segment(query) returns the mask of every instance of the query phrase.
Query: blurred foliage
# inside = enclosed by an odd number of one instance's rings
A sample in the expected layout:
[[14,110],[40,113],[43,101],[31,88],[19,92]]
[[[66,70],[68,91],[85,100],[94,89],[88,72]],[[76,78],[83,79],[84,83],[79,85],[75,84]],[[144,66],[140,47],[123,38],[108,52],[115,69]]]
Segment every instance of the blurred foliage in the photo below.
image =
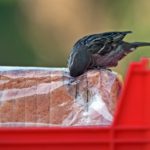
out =
[[[110,31],[114,31],[131,30],[135,34],[128,35],[126,38],[127,41],[150,41],[150,35],[149,37],[150,27],[150,10],[149,8],[150,4],[150,0],[81,0],[43,0],[45,1],[37,0],[0,0],[0,65],[41,66],[57,66],[59,67],[66,66],[68,56],[71,48],[75,41],[85,35],[100,32]],[[130,62],[139,60],[140,58],[145,56],[150,57],[150,52],[148,48],[140,48],[135,52],[130,54],[119,63],[118,67],[112,69],[124,74]]]
[[17,0],[0,0],[1,5],[2,3],[5,4],[10,5],[8,4],[13,4],[17,2]]
[[[0,5],[0,64],[3,65],[30,65],[34,64],[34,61],[35,57],[33,51],[33,50],[29,44],[27,44],[26,40],[21,34],[21,22],[19,14],[19,10],[17,4],[14,2],[7,0],[7,4],[9,5],[6,5],[6,2],[4,3],[1,2]],[[11,2],[11,6],[10,4]]]

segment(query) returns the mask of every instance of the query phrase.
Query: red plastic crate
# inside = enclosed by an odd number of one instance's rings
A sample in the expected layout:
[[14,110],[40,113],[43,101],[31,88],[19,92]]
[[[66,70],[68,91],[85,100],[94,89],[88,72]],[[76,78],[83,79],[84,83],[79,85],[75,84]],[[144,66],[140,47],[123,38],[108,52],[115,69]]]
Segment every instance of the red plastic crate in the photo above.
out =
[[119,101],[115,116],[114,121],[112,125],[108,127],[81,127],[45,128],[0,128],[0,150],[62,150],[125,150],[129,149],[136,150],[150,150],[150,71],[147,66],[148,66],[148,59],[142,59],[141,62],[132,63],[129,68],[124,87],[122,94]]

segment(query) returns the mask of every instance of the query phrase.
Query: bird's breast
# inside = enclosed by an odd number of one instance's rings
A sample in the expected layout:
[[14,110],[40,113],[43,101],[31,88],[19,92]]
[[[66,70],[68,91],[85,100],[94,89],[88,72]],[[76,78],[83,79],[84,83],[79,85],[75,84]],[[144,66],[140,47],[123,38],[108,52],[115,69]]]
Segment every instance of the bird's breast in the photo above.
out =
[[109,55],[101,55],[96,54],[92,55],[92,58],[95,66],[103,67],[107,67],[105,68],[116,66],[118,63],[118,59],[116,59],[116,58]]

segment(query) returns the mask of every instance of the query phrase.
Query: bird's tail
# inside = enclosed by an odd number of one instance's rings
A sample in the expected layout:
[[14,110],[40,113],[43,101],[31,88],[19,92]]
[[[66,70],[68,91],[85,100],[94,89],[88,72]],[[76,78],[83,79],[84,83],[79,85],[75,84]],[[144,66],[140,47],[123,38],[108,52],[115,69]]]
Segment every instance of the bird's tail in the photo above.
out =
[[150,43],[146,42],[133,42],[132,44],[131,42],[131,46],[130,44],[131,48],[135,48],[145,46],[150,46]]

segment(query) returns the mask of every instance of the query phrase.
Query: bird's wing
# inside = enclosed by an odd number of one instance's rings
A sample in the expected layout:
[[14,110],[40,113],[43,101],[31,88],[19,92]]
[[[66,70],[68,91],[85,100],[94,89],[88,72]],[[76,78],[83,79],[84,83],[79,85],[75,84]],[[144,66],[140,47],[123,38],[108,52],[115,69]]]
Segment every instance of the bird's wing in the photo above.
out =
[[110,51],[114,48],[113,46],[119,42],[122,41],[123,38],[129,33],[131,33],[131,31],[127,31],[123,32],[107,32],[99,34],[90,35],[85,37],[82,39],[81,39],[84,45],[87,45],[85,46],[89,47],[90,52],[94,53],[93,54],[97,53],[102,54],[104,54]]
[[110,42],[117,42],[123,40],[123,38],[128,34],[133,32],[129,31],[125,31],[123,32],[106,32],[101,34],[100,37],[101,35],[104,39],[105,37],[107,41]]

